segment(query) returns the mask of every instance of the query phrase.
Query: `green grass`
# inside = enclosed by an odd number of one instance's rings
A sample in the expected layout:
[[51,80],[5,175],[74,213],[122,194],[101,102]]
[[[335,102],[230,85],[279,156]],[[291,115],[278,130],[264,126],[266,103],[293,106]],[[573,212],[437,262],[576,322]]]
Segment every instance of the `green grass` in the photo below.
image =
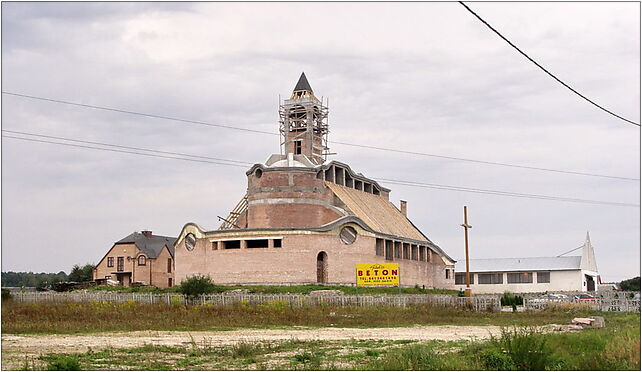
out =
[[[244,342],[232,345],[213,345],[205,341],[185,346],[169,346],[147,345],[135,348],[109,348],[99,351],[89,350],[83,353],[47,354],[31,360],[17,356],[15,361],[8,361],[9,369],[46,369],[55,363],[61,366],[79,367],[85,370],[111,369],[160,370],[247,370],[251,369],[268,370],[640,370],[640,314],[631,314],[607,323],[607,328],[589,329],[578,332],[543,334],[532,328],[506,328],[501,335],[493,339],[479,342],[467,341],[433,341],[421,342],[405,340],[401,342],[390,340],[300,341]],[[3,356],[3,362],[7,363],[9,356]]]
[[[348,295],[355,295],[355,288],[351,286],[326,286],[309,284],[311,285],[275,286],[252,285],[232,286],[214,285],[214,293],[220,293],[237,289],[243,289],[255,294],[308,294],[313,291],[318,290],[339,290]],[[111,286],[97,286],[88,289],[95,291],[103,291],[133,293],[178,293],[180,287],[176,286],[171,288],[160,288],[151,286],[133,287]],[[413,287],[411,288],[401,288],[401,294],[457,294],[458,292],[454,290],[438,289],[423,289],[419,287]],[[397,295],[399,290],[397,287],[363,287],[359,289],[359,294],[377,295],[382,294]]]
[[[267,328],[300,326],[309,327],[398,327],[418,325],[485,325],[508,326],[518,325],[531,326],[555,323],[565,324],[574,317],[592,314],[591,310],[571,308],[518,313],[496,313],[478,312],[434,306],[387,307],[383,306],[345,307],[324,306],[292,307],[280,301],[258,305],[241,304],[228,306],[144,304],[131,301],[126,303],[22,303],[7,300],[2,307],[2,333],[84,333],[112,331],[165,330],[189,331],[220,330],[242,328]],[[610,313],[605,315],[608,322],[618,322],[626,314]]]

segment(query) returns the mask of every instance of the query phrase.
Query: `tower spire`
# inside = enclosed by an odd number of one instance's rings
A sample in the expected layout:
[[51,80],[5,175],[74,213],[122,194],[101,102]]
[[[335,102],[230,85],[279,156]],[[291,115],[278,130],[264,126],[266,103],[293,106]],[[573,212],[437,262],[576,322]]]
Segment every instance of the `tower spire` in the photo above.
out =
[[279,106],[281,143],[286,154],[303,155],[315,164],[321,164],[325,161],[328,150],[327,144],[328,126],[327,122],[328,108],[315,96],[304,72],[302,72],[290,98]]
[[308,81],[304,72],[302,72],[302,73],[293,91],[293,92],[300,91],[308,91],[313,94],[313,91]]

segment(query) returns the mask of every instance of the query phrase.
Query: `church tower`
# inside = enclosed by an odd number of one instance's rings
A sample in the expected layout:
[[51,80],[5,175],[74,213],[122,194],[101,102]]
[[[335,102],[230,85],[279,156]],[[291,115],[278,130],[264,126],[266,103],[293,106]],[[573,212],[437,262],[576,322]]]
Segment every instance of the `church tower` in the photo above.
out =
[[304,155],[313,163],[317,165],[323,164],[326,159],[328,149],[327,144],[328,126],[327,121],[328,109],[315,95],[304,73],[302,73],[289,99],[285,100],[279,107],[280,122],[281,145],[285,154]]

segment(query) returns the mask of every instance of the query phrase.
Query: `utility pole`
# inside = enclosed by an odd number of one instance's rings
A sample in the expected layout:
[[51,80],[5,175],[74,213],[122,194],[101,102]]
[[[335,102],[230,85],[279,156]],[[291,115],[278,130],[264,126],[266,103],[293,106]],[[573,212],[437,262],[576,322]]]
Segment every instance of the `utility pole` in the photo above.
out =
[[465,235],[465,247],[466,269],[466,289],[465,291],[466,297],[471,297],[470,281],[469,260],[469,252],[468,233],[468,229],[473,227],[468,224],[467,217],[467,206],[464,206],[464,223],[460,226],[464,227]]

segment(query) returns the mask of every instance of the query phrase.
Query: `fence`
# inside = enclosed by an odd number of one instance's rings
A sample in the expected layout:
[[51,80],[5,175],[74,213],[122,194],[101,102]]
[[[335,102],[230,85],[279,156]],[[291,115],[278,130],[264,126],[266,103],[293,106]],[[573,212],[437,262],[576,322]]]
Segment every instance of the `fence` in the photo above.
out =
[[346,295],[315,296],[291,294],[224,294],[202,295],[195,298],[191,298],[178,294],[113,293],[109,292],[67,292],[63,293],[51,292],[12,292],[13,300],[23,302],[82,302],[105,301],[119,303],[131,301],[154,304],[183,304],[190,303],[220,306],[240,304],[258,305],[259,304],[281,302],[293,307],[326,305],[327,306],[392,306],[405,307],[411,305],[421,305],[450,307],[466,309],[477,311],[500,311],[500,306],[499,296],[482,296],[470,298],[466,298],[449,295],[408,295],[382,296],[362,295],[358,296]]
[[615,298],[575,299],[577,298],[570,297],[566,299],[555,299],[533,298],[524,298],[524,305],[527,310],[540,310],[545,308],[551,304],[559,304],[570,303],[583,304],[594,310],[608,312],[640,312],[641,304],[639,299],[633,299],[625,297]]

